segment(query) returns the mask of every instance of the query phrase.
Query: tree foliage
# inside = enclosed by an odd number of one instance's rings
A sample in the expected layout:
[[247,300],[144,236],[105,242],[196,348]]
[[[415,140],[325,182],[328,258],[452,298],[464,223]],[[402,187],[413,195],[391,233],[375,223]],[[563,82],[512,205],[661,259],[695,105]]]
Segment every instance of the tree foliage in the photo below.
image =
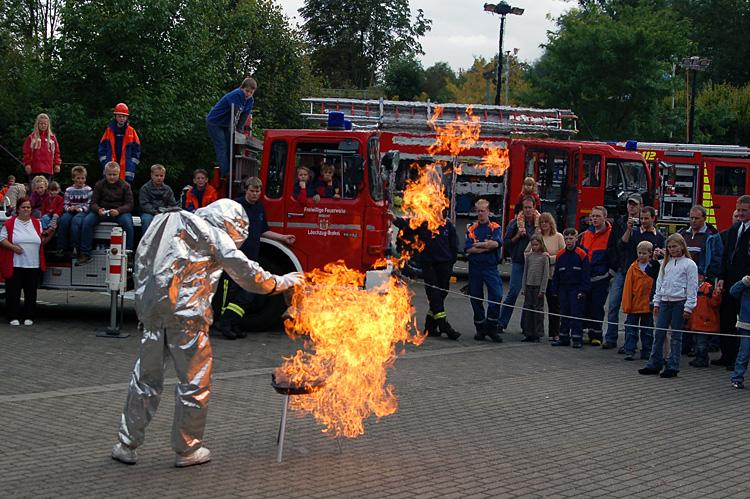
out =
[[299,11],[305,22],[303,26],[312,48],[311,58],[315,69],[328,86],[340,88],[366,88],[376,83],[381,77],[388,61],[424,53],[418,39],[430,29],[431,22],[420,8],[413,20],[408,0],[305,0],[305,4]]
[[602,140],[619,139],[623,137],[663,140],[667,124],[661,117],[659,105],[665,97],[672,94],[674,82],[670,79],[672,55],[689,52],[689,22],[680,19],[662,2],[640,0],[601,0],[597,1],[580,1],[580,9],[574,9],[557,19],[558,31],[549,34],[544,53],[527,75],[532,89],[524,96],[527,104],[571,108],[577,113],[582,137]]
[[420,62],[415,57],[411,56],[397,59],[390,62],[386,68],[384,77],[385,85],[384,89],[388,98],[398,100],[420,100],[420,96],[424,85],[424,71]]
[[[6,74],[39,74],[39,80],[1,81],[0,89],[9,88],[16,100],[0,98],[3,119],[0,123],[0,141],[19,154],[23,139],[31,130],[35,115],[42,110],[50,114],[65,162],[88,163],[92,180],[98,178],[97,146],[116,103],[125,101],[130,109],[130,121],[140,135],[143,151],[142,162],[133,185],[140,185],[148,179],[148,167],[155,162],[166,164],[169,178],[187,181],[196,167],[210,168],[216,163],[213,148],[205,126],[205,117],[213,105],[227,92],[238,87],[243,77],[252,76],[259,82],[253,119],[256,133],[265,128],[296,127],[301,125],[302,98],[313,84],[304,42],[298,32],[290,28],[279,7],[269,0],[67,0],[60,13],[59,28],[50,50],[49,66],[45,67],[27,51],[22,51],[5,30],[0,33],[0,65]],[[0,164],[8,170],[12,163],[6,155],[1,155]],[[18,109],[7,121],[5,110],[15,105]],[[16,49],[13,53],[4,49],[9,46]]]

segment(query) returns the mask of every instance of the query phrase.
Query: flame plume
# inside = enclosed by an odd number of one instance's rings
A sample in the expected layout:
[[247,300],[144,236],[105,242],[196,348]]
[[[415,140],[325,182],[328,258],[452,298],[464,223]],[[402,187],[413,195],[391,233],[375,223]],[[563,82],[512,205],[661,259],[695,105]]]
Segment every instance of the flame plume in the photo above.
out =
[[419,178],[414,181],[407,181],[407,186],[403,198],[403,210],[412,216],[409,221],[410,228],[417,230],[425,221],[430,232],[436,233],[440,227],[445,224],[444,211],[450,205],[444,193],[441,176],[441,164],[433,163],[422,167],[416,164],[411,166],[418,168]]
[[391,276],[383,285],[371,291],[360,289],[365,278],[362,273],[348,268],[340,261],[326,265],[324,270],[317,269],[307,274],[308,286],[295,288],[292,303],[292,318],[285,322],[287,332],[291,337],[305,336],[305,351],[301,350],[293,357],[285,358],[285,363],[276,372],[276,376],[294,384],[311,385],[324,382],[322,388],[308,395],[292,397],[290,407],[294,410],[312,413],[319,424],[324,426],[323,432],[332,437],[344,436],[352,438],[364,433],[363,420],[373,414],[379,417],[393,414],[397,408],[397,396],[393,394],[393,385],[386,385],[386,369],[393,366],[396,357],[395,346],[398,342],[421,344],[425,336],[418,333],[412,319],[413,312],[410,302],[411,291]]

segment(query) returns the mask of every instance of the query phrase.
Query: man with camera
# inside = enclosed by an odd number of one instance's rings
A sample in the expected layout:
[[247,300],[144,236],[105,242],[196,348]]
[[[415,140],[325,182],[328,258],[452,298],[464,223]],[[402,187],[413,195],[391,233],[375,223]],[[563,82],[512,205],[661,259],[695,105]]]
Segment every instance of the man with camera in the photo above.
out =
[[[627,251],[619,251],[618,243],[628,229],[628,221],[638,219],[643,202],[640,194],[635,193],[629,196],[627,203],[628,213],[615,219],[612,225],[612,231],[608,243],[608,249],[615,273],[611,284],[607,317],[608,324],[605,335],[603,349],[611,349],[617,345],[619,331],[619,313],[622,300],[622,293],[629,264],[625,265]],[[612,255],[617,255],[615,260]]]

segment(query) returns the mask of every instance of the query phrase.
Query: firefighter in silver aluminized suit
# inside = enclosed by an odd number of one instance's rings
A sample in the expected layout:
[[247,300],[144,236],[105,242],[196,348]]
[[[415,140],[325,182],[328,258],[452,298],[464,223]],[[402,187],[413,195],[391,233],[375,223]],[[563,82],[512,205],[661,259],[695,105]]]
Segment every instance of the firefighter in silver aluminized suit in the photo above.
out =
[[210,461],[210,451],[202,443],[211,389],[212,353],[207,332],[212,321],[211,301],[223,269],[234,281],[247,290],[259,294],[279,293],[305,281],[302,273],[275,276],[263,270],[257,263],[249,260],[238,248],[248,235],[248,219],[241,205],[232,200],[222,199],[192,213],[182,211],[165,214],[156,217],[137,249],[134,274],[136,311],[143,326],[140,357],[135,366],[119,429],[119,443],[113,448],[112,458],[133,465],[137,458],[135,449],[143,443],[146,427],[156,412],[161,396],[167,357],[172,357],[179,380],[176,392],[176,401],[171,440],[172,449],[177,453],[175,466],[188,466]]

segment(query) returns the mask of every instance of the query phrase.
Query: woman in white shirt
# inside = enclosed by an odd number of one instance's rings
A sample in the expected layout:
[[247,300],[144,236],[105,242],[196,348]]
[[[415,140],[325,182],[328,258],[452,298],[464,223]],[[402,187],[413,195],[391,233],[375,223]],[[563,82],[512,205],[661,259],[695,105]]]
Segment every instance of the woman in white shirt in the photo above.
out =
[[[31,217],[31,200],[27,197],[22,197],[17,201],[16,208],[17,215],[7,220],[0,230],[0,271],[5,279],[6,305],[10,326],[18,326],[22,323],[27,326],[33,325],[34,314],[36,306],[37,290],[42,272],[45,268],[44,257],[42,247],[41,225],[39,220]],[[21,291],[24,295],[24,304],[21,308]]]

